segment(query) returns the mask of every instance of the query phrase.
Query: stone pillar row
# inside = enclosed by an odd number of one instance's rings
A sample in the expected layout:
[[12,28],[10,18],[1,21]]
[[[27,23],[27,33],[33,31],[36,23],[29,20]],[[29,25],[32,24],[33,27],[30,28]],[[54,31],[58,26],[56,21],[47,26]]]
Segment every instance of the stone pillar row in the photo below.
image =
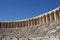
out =
[[14,28],[18,27],[16,28],[23,27],[28,27],[38,25],[49,23],[53,23],[52,22],[57,20],[60,19],[60,7],[59,10],[52,11],[52,12],[44,15],[40,17],[34,19],[34,18],[28,20],[16,22],[0,22],[0,27],[10,28]]

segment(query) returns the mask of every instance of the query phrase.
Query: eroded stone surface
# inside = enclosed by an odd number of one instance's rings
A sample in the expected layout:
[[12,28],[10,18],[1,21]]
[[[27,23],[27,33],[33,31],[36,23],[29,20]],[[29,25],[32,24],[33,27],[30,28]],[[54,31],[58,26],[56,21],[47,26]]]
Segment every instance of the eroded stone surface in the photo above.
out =
[[47,24],[39,25],[33,27],[29,27],[17,28],[0,28],[0,40],[60,40],[60,20],[56,21],[52,23]]

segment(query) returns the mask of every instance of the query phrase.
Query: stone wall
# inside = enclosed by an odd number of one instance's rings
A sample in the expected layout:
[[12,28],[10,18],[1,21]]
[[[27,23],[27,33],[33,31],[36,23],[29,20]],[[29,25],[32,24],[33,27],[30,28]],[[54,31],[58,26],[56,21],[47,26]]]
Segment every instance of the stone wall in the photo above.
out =
[[57,20],[60,19],[60,8],[56,8],[58,9],[54,9],[53,11],[43,14],[43,15],[32,18],[24,20],[18,21],[12,21],[0,22],[0,27],[9,28],[15,28],[18,27],[16,28],[23,27],[28,27],[32,26],[45,24],[48,23],[52,23],[52,22]]
[[0,28],[0,40],[60,40],[60,20],[56,20],[58,21],[53,21],[55,22],[51,23],[41,25],[31,26],[33,27],[28,27],[16,28]]

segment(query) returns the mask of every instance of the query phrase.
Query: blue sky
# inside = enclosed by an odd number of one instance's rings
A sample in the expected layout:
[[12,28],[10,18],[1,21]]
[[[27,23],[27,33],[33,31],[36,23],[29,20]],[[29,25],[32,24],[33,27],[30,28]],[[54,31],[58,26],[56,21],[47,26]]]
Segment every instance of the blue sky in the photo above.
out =
[[20,20],[28,18],[31,18],[42,14],[43,13],[47,12],[60,6],[60,0],[0,0],[0,21],[13,20]]

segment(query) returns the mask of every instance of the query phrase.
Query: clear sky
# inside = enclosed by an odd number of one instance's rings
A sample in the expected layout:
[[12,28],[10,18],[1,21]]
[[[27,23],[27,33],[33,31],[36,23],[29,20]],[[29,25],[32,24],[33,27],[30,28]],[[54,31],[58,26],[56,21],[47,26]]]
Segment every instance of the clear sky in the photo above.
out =
[[40,15],[43,13],[47,12],[60,6],[60,0],[0,0],[0,21],[4,20],[2,21],[11,20],[19,20],[23,19],[30,18]]

